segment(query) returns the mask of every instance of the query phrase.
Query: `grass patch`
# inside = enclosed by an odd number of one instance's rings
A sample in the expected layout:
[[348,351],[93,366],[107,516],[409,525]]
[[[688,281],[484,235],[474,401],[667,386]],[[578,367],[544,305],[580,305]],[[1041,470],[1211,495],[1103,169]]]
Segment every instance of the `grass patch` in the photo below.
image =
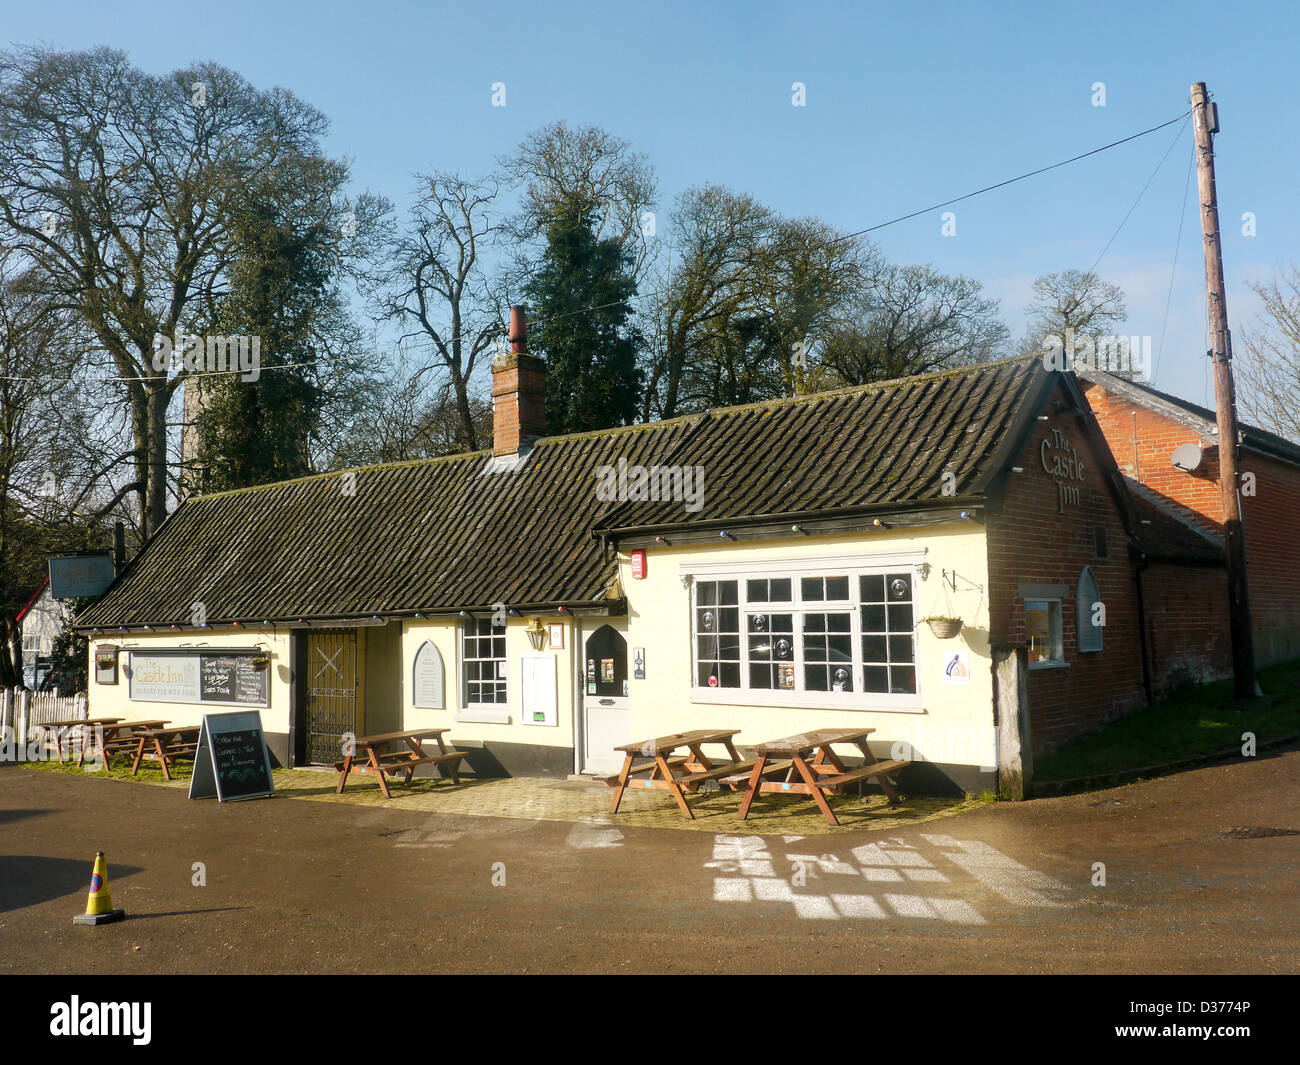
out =
[[1241,746],[1243,732],[1254,733],[1258,745],[1300,732],[1300,659],[1265,669],[1258,674],[1263,697],[1239,702],[1234,698],[1231,678],[1177,692],[1161,704],[1120,719],[1035,761],[1034,780],[1065,780],[1138,769],[1210,754]]
[[[108,768],[95,768],[89,761],[84,768],[78,768],[75,758],[61,763],[53,760],[24,763],[26,768],[38,771],[72,774],[83,774],[99,778],[107,778],[147,783],[167,783],[160,764],[156,762],[142,762],[138,774],[132,777],[131,768],[132,758],[117,756]],[[183,762],[172,766],[172,781],[188,781],[192,773],[192,763]]]

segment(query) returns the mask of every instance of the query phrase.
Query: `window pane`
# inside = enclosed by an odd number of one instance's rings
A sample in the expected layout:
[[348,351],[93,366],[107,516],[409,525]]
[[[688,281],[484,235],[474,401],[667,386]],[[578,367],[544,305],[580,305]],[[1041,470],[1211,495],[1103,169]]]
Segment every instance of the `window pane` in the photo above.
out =
[[700,607],[715,605],[717,601],[717,582],[706,581],[697,583],[697,603]]
[[869,692],[887,693],[888,689],[888,668],[881,666],[867,666],[865,670],[865,689]]
[[774,687],[772,667],[767,665],[750,665],[749,684],[751,688],[762,689],[770,689]]
[[882,602],[884,598],[884,577],[880,575],[865,575],[860,578],[861,597],[863,602]]
[[887,607],[888,623],[889,630],[895,632],[910,631],[914,625],[912,604],[908,603],[903,604],[891,604]]
[[718,582],[719,586],[719,601],[721,605],[736,605],[738,602],[738,581],[726,581],[724,582]]
[[907,694],[914,694],[916,690],[915,683],[915,667],[891,667],[892,690],[894,693]]
[[751,603],[765,602],[768,601],[768,592],[767,588],[768,582],[765,580],[747,580],[747,601]]
[[740,687],[740,667],[738,663],[724,663],[720,666],[721,686],[729,688],[736,688]]
[[787,603],[791,601],[792,581],[788,578],[770,580],[770,601],[775,602]]
[[880,663],[887,661],[886,654],[886,636],[876,636],[868,635],[863,637],[863,661]]
[[833,632],[849,633],[851,626],[850,615],[847,613],[835,613],[827,615],[827,630]]
[[848,577],[828,577],[825,582],[826,590],[826,600],[843,601],[848,599]]
[[822,601],[824,597],[823,594],[823,583],[821,578],[814,577],[810,578],[806,577],[801,579],[801,595],[803,600],[808,601]]
[[805,671],[805,689],[812,691],[824,691],[828,690],[827,672],[824,666],[806,666]]
[[910,600],[912,591],[911,580],[911,575],[907,573],[896,573],[888,575],[888,600],[893,601],[899,601]]
[[886,608],[882,605],[868,605],[862,607],[862,624],[864,632],[886,632]]
[[909,663],[913,661],[913,641],[911,635],[907,636],[889,636],[889,662],[894,663]]

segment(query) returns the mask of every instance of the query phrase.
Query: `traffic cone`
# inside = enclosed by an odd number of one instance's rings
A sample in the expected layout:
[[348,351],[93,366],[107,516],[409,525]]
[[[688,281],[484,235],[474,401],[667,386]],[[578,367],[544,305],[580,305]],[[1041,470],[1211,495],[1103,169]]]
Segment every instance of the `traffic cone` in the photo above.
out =
[[97,852],[91,879],[86,912],[73,918],[74,923],[96,925],[108,923],[125,918],[125,910],[113,908],[108,881],[106,863],[103,852]]

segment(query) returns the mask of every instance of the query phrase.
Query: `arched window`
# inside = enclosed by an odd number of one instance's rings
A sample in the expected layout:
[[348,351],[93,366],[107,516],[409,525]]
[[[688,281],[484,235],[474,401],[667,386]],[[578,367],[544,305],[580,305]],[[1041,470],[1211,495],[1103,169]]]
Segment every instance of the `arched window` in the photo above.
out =
[[1105,607],[1101,600],[1098,585],[1090,567],[1084,567],[1078,582],[1076,619],[1077,635],[1077,644],[1079,652],[1097,652],[1103,650],[1103,635],[1105,615]]

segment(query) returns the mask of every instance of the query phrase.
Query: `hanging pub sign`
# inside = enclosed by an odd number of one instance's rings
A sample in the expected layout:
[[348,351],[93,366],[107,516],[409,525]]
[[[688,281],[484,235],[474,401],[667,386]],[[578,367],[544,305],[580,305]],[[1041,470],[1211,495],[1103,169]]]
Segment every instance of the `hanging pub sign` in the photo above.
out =
[[190,799],[216,797],[222,802],[272,796],[274,791],[269,754],[267,750],[259,712],[254,711],[203,715],[189,792]]
[[1040,444],[1040,460],[1044,469],[1054,480],[1058,489],[1058,513],[1064,513],[1065,505],[1078,506],[1080,499],[1080,492],[1075,482],[1083,482],[1085,478],[1085,467],[1071,441],[1057,428],[1053,427]]
[[86,552],[78,554],[51,557],[48,561],[50,596],[57,600],[97,596],[107,589],[114,579],[114,565],[112,555],[106,552]]

